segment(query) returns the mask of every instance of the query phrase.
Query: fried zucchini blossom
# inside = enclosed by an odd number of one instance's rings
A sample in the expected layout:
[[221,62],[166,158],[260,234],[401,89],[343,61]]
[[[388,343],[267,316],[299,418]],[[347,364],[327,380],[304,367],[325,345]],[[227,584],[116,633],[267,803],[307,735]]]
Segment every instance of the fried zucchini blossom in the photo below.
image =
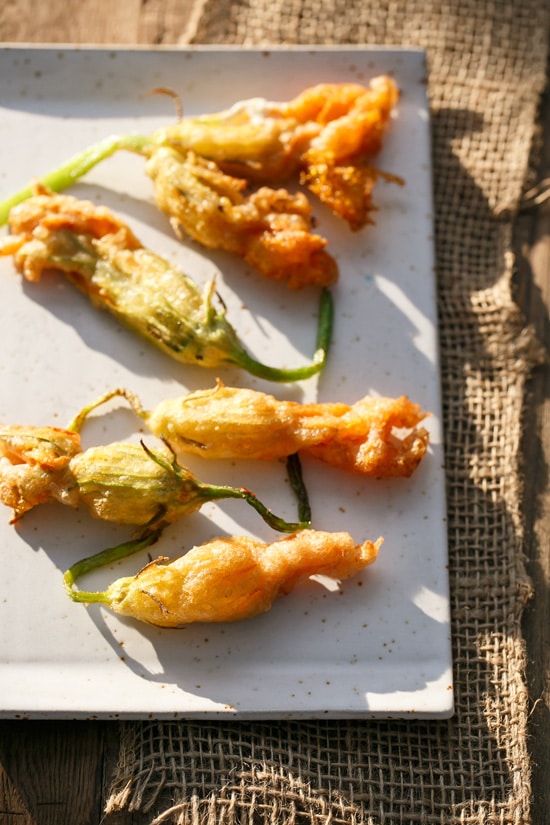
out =
[[269,394],[249,389],[227,387],[220,380],[213,389],[193,392],[181,397],[162,401],[149,411],[144,410],[139,399],[129,391],[119,388],[106,394],[82,410],[68,428],[79,430],[88,414],[111,398],[123,395],[154,435],[167,439],[178,453],[191,453],[209,459],[250,459],[273,460],[296,454],[308,455],[344,470],[374,477],[408,477],[414,472],[426,453],[429,443],[429,432],[419,423],[429,415],[405,396],[394,398],[367,396],[350,406],[342,403],[302,403],[291,401],[282,401]]
[[37,185],[35,196],[13,209],[10,218],[11,235],[0,241],[0,255],[13,254],[16,267],[29,282],[37,282],[45,271],[58,271],[90,298],[92,304],[113,314],[116,318],[176,360],[209,368],[232,365],[264,379],[283,382],[303,380],[320,372],[325,365],[332,332],[333,310],[332,297],[327,289],[321,290],[316,350],[311,363],[295,368],[275,367],[263,364],[251,356],[240,341],[234,328],[229,322],[222,301],[215,306],[215,281],[208,283],[202,292],[190,278],[159,255],[143,247],[126,224],[105,207],[64,195],[57,195]]
[[155,185],[155,199],[158,206],[169,218],[176,235],[181,238],[188,235],[207,249],[221,249],[236,254],[263,276],[275,281],[285,282],[290,289],[299,289],[307,285],[330,286],[338,279],[338,265],[325,249],[328,241],[311,231],[311,206],[303,193],[290,194],[285,188],[275,190],[265,186],[252,193],[246,193],[247,180],[227,175],[215,164],[189,151],[183,153],[172,147],[160,147],[151,153],[145,168]]
[[108,522],[139,527],[142,538],[185,516],[196,512],[208,501],[224,499],[242,499],[252,506],[269,526],[281,532],[291,533],[309,526],[308,522],[290,523],[272,513],[251,491],[245,488],[210,484],[199,481],[190,470],[179,464],[170,450],[152,450],[143,443],[121,442],[82,450],[79,435],[73,431],[44,427],[5,426],[0,428],[0,501],[14,510],[13,522],[37,505],[55,501],[74,507],[84,506],[92,516]]
[[71,599],[78,602],[103,604],[116,613],[153,625],[172,628],[197,622],[233,622],[251,618],[269,610],[276,599],[290,592],[302,581],[315,574],[320,574],[336,580],[348,579],[375,561],[382,539],[356,545],[350,535],[344,532],[333,533],[311,530],[304,531],[268,544],[246,536],[222,537],[194,547],[180,557],[173,560],[161,558],[150,563],[134,576],[117,579],[103,592],[76,591],[74,585],[79,576],[120,559],[120,552],[115,548],[76,563],[64,575],[65,588]]
[[[42,176],[40,181],[57,192],[74,183],[98,163],[120,150],[127,150],[151,159],[159,147],[169,147],[183,154],[191,152],[217,165],[223,173],[240,177],[256,183],[273,183],[296,177],[336,214],[345,220],[354,231],[372,222],[373,203],[372,192],[378,178],[401,184],[401,177],[379,170],[372,161],[379,152],[399,96],[399,91],[394,80],[386,76],[372,78],[368,86],[354,83],[325,83],[309,87],[288,102],[275,102],[260,98],[239,101],[224,111],[192,117],[184,117],[150,135],[113,135],[81,152],[60,167]],[[11,208],[32,194],[28,187],[0,203],[0,225],[6,222]],[[196,180],[189,183],[193,189],[197,184]],[[181,228],[185,223],[177,218]],[[149,171],[158,164],[156,159]]]

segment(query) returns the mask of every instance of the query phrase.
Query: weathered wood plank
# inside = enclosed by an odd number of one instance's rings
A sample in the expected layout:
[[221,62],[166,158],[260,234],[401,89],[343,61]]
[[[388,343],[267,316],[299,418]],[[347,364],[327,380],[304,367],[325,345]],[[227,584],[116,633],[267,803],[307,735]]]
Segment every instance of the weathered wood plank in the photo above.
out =
[[32,0],[4,0],[0,5],[0,42],[95,44],[167,44],[176,44],[181,38],[187,27],[196,0],[125,0],[121,3],[110,0],[84,0],[70,5],[64,0],[51,0],[47,3],[37,3]]
[[[547,822],[550,810],[550,685],[550,484],[549,480],[550,454],[550,356],[548,362],[536,368],[528,385],[528,397],[524,419],[523,458],[524,462],[524,485],[523,506],[527,571],[532,578],[533,596],[524,613],[523,627],[528,659],[527,677],[531,707],[529,745],[532,757],[533,822]],[[516,224],[515,242],[516,254],[516,298],[541,343],[550,351],[550,90],[546,91],[542,104],[542,122],[544,141],[538,177],[543,184],[541,196],[546,198],[537,207],[521,215]]]
[[103,726],[88,723],[48,721],[3,721],[0,727],[0,821],[9,825],[13,822],[19,825],[56,825],[99,822],[101,818],[101,788],[103,784],[103,751],[104,745]]

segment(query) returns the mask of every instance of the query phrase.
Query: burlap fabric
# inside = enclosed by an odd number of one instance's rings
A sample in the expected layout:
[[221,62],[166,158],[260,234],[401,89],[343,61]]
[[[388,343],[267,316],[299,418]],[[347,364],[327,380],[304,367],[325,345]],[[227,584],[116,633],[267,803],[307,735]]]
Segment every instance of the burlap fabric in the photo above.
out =
[[149,810],[151,822],[321,824],[478,823],[528,825],[530,818],[530,774],[526,739],[527,703],[520,618],[530,588],[522,565],[522,528],[519,507],[521,481],[518,464],[524,384],[533,360],[533,343],[514,306],[510,293],[512,222],[526,183],[538,99],[544,84],[550,17],[550,4],[541,0],[324,0],[205,0],[182,42],[240,44],[389,44],[422,46],[427,50],[432,113],[438,286],[446,439],[456,713],[453,720],[384,722],[332,721],[293,723],[129,723],[124,726],[119,765],[107,810]]

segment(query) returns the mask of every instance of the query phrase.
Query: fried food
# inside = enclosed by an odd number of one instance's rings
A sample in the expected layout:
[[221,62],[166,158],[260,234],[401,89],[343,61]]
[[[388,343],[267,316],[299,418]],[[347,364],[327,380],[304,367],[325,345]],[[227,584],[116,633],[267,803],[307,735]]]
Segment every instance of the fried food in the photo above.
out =
[[381,178],[386,181],[403,185],[402,177],[380,170],[372,164],[372,159],[380,152],[384,135],[388,127],[391,114],[398,100],[399,94],[396,84],[391,78],[381,76],[372,80],[369,89],[357,84],[322,84],[306,90],[287,106],[287,111],[303,118],[313,119],[323,127],[313,139],[301,159],[301,182],[336,214],[345,220],[353,231],[373,222],[372,212],[376,210],[372,195],[375,184]]
[[[173,225],[210,247],[221,246],[220,237],[237,247],[236,252],[261,271],[268,265],[262,262],[263,256],[273,257],[275,248],[284,248],[289,239],[289,219],[300,229],[299,246],[291,235],[293,256],[301,251],[301,259],[293,263],[299,268],[307,248],[311,246],[315,273],[308,282],[330,284],[336,276],[335,264],[323,254],[324,240],[309,233],[310,206],[303,196],[293,198],[284,190],[274,191],[264,186],[243,204],[237,199],[244,182],[233,174],[249,180],[280,182],[299,172],[301,182],[355,231],[372,222],[371,213],[375,210],[372,193],[378,179],[403,184],[401,177],[377,169],[371,162],[379,151],[399,94],[395,83],[390,77],[377,77],[368,88],[358,84],[320,84],[309,88],[289,102],[279,104],[259,99],[244,101],[218,115],[183,120],[162,132],[163,149],[152,151],[146,169],[156,183],[158,206],[172,218]],[[239,224],[256,222],[255,237],[262,224],[266,227],[260,236],[261,243],[246,256],[239,249],[243,239]],[[206,180],[210,186],[207,212],[202,206],[199,231],[194,227],[187,200],[199,204]],[[211,207],[212,191],[217,189],[230,199],[221,217]],[[186,168],[190,151],[193,166],[198,170],[194,175]],[[280,275],[264,272],[269,277],[281,280]],[[323,281],[317,272],[320,264],[323,270]],[[293,265],[286,251],[287,265]],[[270,211],[263,217],[266,203]],[[258,215],[263,216],[258,227]]]
[[[379,178],[403,184],[401,177],[380,170],[374,165],[399,97],[398,87],[392,77],[380,76],[372,79],[368,86],[352,83],[322,83],[308,88],[289,101],[275,102],[260,98],[239,101],[224,111],[192,117],[184,117],[150,135],[114,135],[78,154],[60,167],[44,175],[40,180],[51,189],[59,191],[73,184],[97,164],[117,151],[127,150],[150,159],[161,147],[169,147],[184,155],[189,152],[217,165],[224,173],[259,184],[279,184],[296,175],[301,176],[301,182],[355,230],[372,222],[374,184]],[[32,194],[27,187],[0,203],[0,225],[6,222],[11,208]]]
[[226,174],[212,161],[208,161],[191,152],[182,153],[171,147],[162,147],[153,152],[146,165],[146,171],[154,182],[156,204],[168,216],[177,236],[186,234],[207,248],[224,250],[238,255],[259,273],[272,280],[285,282],[290,289],[298,289],[308,285],[330,286],[338,279],[338,269],[335,261],[326,250],[327,240],[312,232],[311,207],[303,192],[292,195],[286,190],[263,187],[253,193],[245,193],[247,181]]
[[366,397],[352,405],[348,413],[343,416],[341,429],[335,438],[307,447],[306,453],[335,467],[376,477],[408,477],[412,475],[425,455],[429,444],[429,433],[425,428],[417,426],[426,416],[419,406],[404,396],[396,398]]
[[182,150],[189,149],[219,165],[225,171],[252,180],[267,182],[283,181],[298,173],[302,182],[355,230],[372,222],[371,214],[374,209],[372,190],[379,177],[402,185],[401,177],[377,170],[372,161],[379,152],[393,112],[399,97],[399,90],[394,80],[386,75],[372,79],[368,87],[351,83],[323,83],[308,88],[288,102],[278,103],[259,98],[239,102],[224,112],[192,118],[186,118],[156,134],[155,140]]
[[191,279],[162,257],[144,248],[127,225],[107,208],[66,195],[55,194],[37,185],[34,197],[13,208],[10,218],[11,235],[0,246],[0,254],[13,254],[16,267],[29,282],[37,282],[45,271],[54,270],[62,273],[98,307],[107,310],[122,322],[176,360],[209,368],[232,364],[262,378],[275,381],[302,380],[320,372],[324,366],[330,342],[332,325],[332,299],[327,290],[323,290],[320,299],[318,346],[312,362],[296,369],[272,367],[259,362],[247,352],[233,327],[227,320],[224,305],[214,306],[215,282],[211,282],[201,291]]
[[287,456],[297,452],[309,455],[345,470],[375,477],[410,476],[424,457],[429,441],[427,429],[417,426],[427,415],[406,397],[392,398],[366,397],[351,406],[339,403],[320,403],[302,404],[290,401],[280,401],[271,395],[247,389],[226,387],[220,382],[214,390],[196,392],[182,398],[161,402],[143,418],[153,433],[166,437],[180,452],[190,452],[208,458],[249,458],[270,460]]
[[335,438],[341,427],[342,417],[350,409],[344,404],[303,404],[292,401],[281,401],[269,394],[245,388],[226,387],[220,380],[212,390],[199,390],[178,398],[161,401],[151,410],[142,415],[151,432],[170,439],[176,451],[193,453],[205,458],[220,459],[236,458],[270,460],[281,458]]
[[208,501],[235,498],[247,501],[271,527],[283,532],[291,532],[306,527],[308,523],[289,523],[273,514],[249,489],[203,483],[187,468],[177,463],[173,455],[166,450],[151,450],[143,443],[121,442],[82,450],[79,435],[73,431],[44,427],[5,426],[0,429],[0,500],[14,511],[13,522],[37,505],[55,501],[77,508],[81,504],[96,518],[109,522],[146,528],[146,532],[156,530],[198,511]]
[[150,410],[144,410],[136,396],[124,389],[116,389],[89,405],[76,416],[71,426],[78,429],[91,411],[115,395],[123,395],[154,434],[167,440],[177,452],[194,454],[211,459],[249,459],[274,460],[298,453],[307,454],[344,470],[375,477],[410,476],[423,458],[429,445],[429,432],[419,423],[428,416],[421,408],[406,397],[391,398],[368,396],[350,406],[342,403],[302,403],[280,400],[269,394],[245,388],[231,388],[218,381],[214,389],[197,391],[181,397],[162,401]]
[[166,559],[160,559],[147,565],[135,576],[117,579],[104,592],[90,593],[73,590],[72,585],[76,577],[73,570],[65,577],[68,593],[73,600],[87,603],[100,602],[116,613],[162,627],[177,627],[196,622],[234,622],[254,617],[270,609],[277,598],[288,593],[306,578],[318,574],[339,580],[350,578],[375,560],[383,539],[356,545],[349,534],[306,530],[269,544],[244,536],[217,538],[203,545],[194,547],[184,555],[165,564]]
[[81,451],[81,442],[78,433],[53,427],[4,426],[0,428],[0,501],[13,510],[13,521],[18,520],[26,512],[38,505],[55,500],[74,506],[76,502],[69,466],[71,459]]

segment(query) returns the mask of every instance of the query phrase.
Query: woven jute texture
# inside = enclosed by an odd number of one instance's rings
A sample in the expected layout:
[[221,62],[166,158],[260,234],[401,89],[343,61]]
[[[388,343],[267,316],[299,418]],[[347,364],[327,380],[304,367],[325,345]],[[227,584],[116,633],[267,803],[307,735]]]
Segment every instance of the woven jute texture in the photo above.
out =
[[398,823],[528,825],[530,818],[530,775],[526,733],[528,712],[520,618],[530,590],[522,564],[519,454],[524,387],[537,350],[512,301],[510,284],[512,223],[527,179],[539,97],[544,85],[550,18],[550,4],[540,0],[238,0],[205,0],[183,42],[218,44],[384,44],[425,47],[432,115],[437,267],[448,491],[448,514],[456,715],[449,721],[332,721],[235,723],[207,722],[128,723],[123,726],[120,760],[107,810],[149,810],[151,822],[346,825],[394,825]]

